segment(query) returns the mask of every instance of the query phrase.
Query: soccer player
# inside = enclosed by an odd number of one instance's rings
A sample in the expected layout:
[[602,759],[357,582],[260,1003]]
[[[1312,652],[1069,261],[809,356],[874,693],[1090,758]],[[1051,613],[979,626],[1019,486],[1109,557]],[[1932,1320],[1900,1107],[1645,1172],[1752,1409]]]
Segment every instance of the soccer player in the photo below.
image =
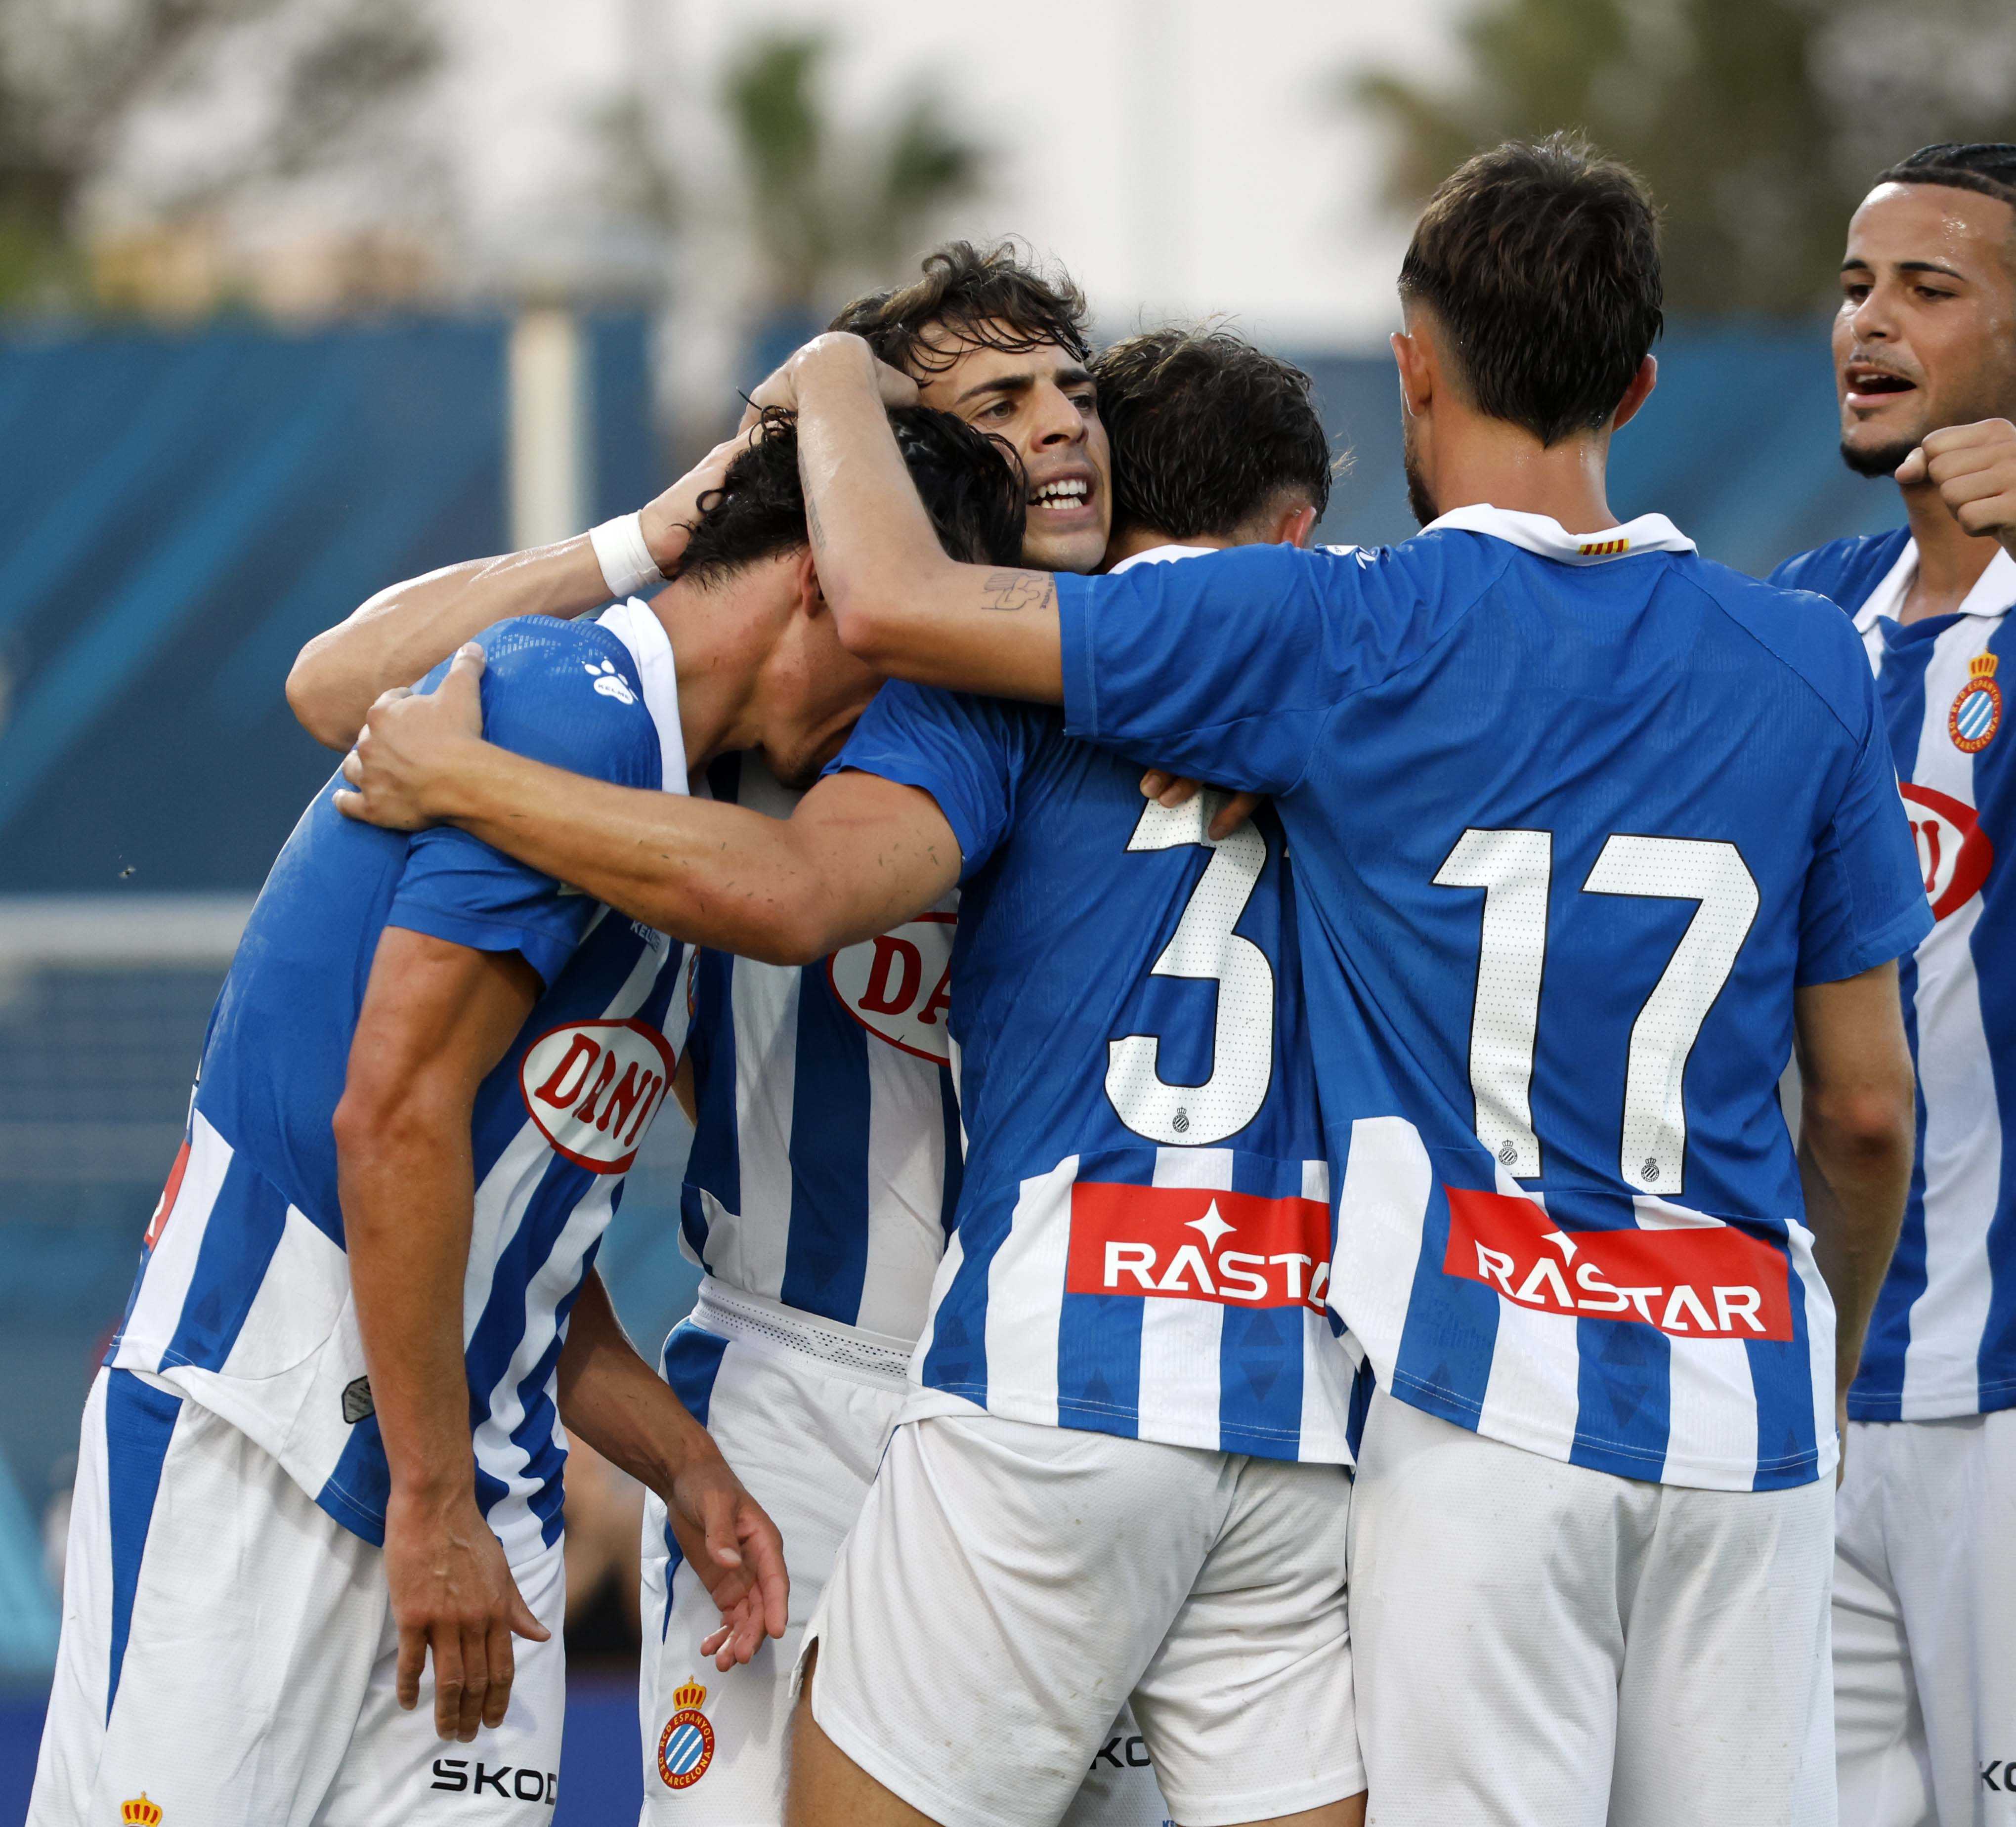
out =
[[[1172,807],[1142,797],[1136,768],[1067,738],[1053,712],[893,686],[872,706],[832,775],[784,822],[707,804],[669,821],[647,800],[534,768],[396,703],[374,718],[347,770],[366,775],[405,735],[401,781],[373,816],[455,815],[532,851],[570,850],[569,875],[709,944],[799,958],[911,916],[963,881],[950,998],[968,1150],[956,1224],[912,1371],[913,1394],[812,1627],[819,1658],[796,1721],[789,1818],[793,1822],[1057,1822],[1111,1713],[1129,1695],[1174,1817],[1186,1822],[1360,1820],[1343,1564],[1353,1358],[1325,1315],[1330,1232],[1280,833],[1269,817],[1215,839],[1215,794]],[[1301,375],[1229,338],[1168,337],[1117,352],[1111,367],[1129,437],[1118,471],[1157,522],[1116,528],[1132,570],[1168,568],[1182,550],[1309,533],[1328,492],[1327,450]]]
[[[717,1613],[650,1502],[644,1534],[645,1654],[640,1687],[646,1814],[746,1827],[780,1820],[797,1645],[893,1426],[957,1196],[961,1156],[943,999],[956,910],[956,893],[902,928],[802,967],[709,951],[694,958],[686,1082],[697,1127],[683,1198],[685,1248],[707,1271],[697,1312],[666,1340],[662,1368],[781,1527],[792,1574],[792,1616],[779,1645],[696,1698],[694,1674]],[[1004,246],[984,250],[954,242],[925,257],[917,281],[856,300],[840,317],[920,383],[923,397],[1013,448],[1025,475],[1024,563],[1089,570],[1105,556],[1111,509],[1109,451],[1088,374],[1085,300],[1067,279],[1042,275]],[[597,575],[545,582],[552,560],[531,552],[394,586],[305,651],[289,688],[305,723],[347,746],[379,689],[423,671],[501,613],[579,613],[604,599]],[[1103,1731],[1071,1820],[1103,1827],[1154,1827],[1165,1815],[1139,1734],[1125,1711]],[[735,753],[718,757],[707,775],[715,797],[787,815],[806,782],[784,785],[773,759]]]
[[[171,1822],[317,1824],[549,1818],[555,1798],[562,1714],[561,1420],[661,1495],[727,1624],[724,1668],[784,1629],[787,1598],[777,1534],[674,1394],[628,1345],[592,1269],[597,1242],[671,1074],[682,947],[455,831],[399,838],[344,821],[324,791],[284,848],[250,921],[211,1023],[184,1147],[151,1228],[131,1302],[86,1410],[58,1674],[30,1818],[40,1827],[88,1827],[146,1793]],[[675,513],[660,528],[679,575],[650,608],[632,599],[592,623],[515,619],[488,631],[487,713],[501,742],[614,782],[671,797],[731,735],[816,766],[877,682],[837,646],[806,551],[793,437],[782,427],[734,459],[689,529]],[[1019,481],[987,441],[943,415],[910,408],[899,425],[956,551],[997,559],[1020,545]],[[412,1712],[432,1656],[432,1716]],[[588,541],[574,562],[608,569]]]
[[[868,352],[830,338],[794,358],[808,499],[829,595],[851,648],[901,678],[1061,704],[1071,732],[1233,786],[1273,793],[1290,842],[1337,1218],[1333,1300],[1378,1373],[1353,1502],[1352,1576],[1362,1738],[1381,1827],[1493,1817],[1530,1822],[1832,1821],[1834,1796],[1826,1662],[1836,1390],[1846,1388],[1902,1210],[1911,1156],[1911,1081],[1893,966],[1931,927],[1873,681],[1854,634],[1831,606],[1709,566],[1662,516],[1617,523],[1602,487],[1608,440],[1650,391],[1661,294],[1653,209],[1631,174],[1561,138],[1479,155],[1439,187],[1402,266],[1399,366],[1409,480],[1424,534],[1376,554],[1258,548],[1085,580],[950,566],[927,545],[880,424]],[[1775,1093],[1796,1041],[1806,1094],[1797,1159]]]
[[2016,774],[2006,704],[2016,657],[2009,613],[2016,596],[2016,146],[1931,145],[1881,174],[1850,223],[1834,341],[1844,459],[1858,473],[1899,482],[1908,524],[1883,537],[1840,541],[1789,561],[1773,580],[1828,595],[1852,614],[1874,667],[1935,926],[1903,967],[1902,987],[1919,1081],[1919,1157],[1898,1251],[1878,1300],[1849,1408],[1845,1477],[1838,1497],[1833,1626],[1841,1818],[1850,1827],[1915,1827],[1920,1822],[2016,1821],[2016,1177],[2006,1139],[2016,1124],[2016,928],[2003,876],[2016,835]]

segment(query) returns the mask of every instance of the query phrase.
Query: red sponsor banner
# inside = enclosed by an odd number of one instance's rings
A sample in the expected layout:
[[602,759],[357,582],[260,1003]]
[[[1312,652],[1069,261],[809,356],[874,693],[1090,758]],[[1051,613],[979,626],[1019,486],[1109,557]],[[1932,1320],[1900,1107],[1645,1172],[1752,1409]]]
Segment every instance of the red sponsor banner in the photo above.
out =
[[151,1250],[158,1241],[178,1199],[191,1154],[191,1142],[185,1138],[182,1142],[157,1205],[154,1210],[142,1240],[144,1247]]
[[1675,1337],[1787,1340],[1793,1338],[1787,1258],[1766,1243],[1726,1224],[1564,1232],[1531,1199],[1447,1187],[1452,1220],[1443,1271],[1491,1286],[1503,1297],[1536,1311],[1650,1325]]
[[1163,1188],[1079,1181],[1073,1185],[1066,1287],[1070,1293],[1186,1299],[1250,1308],[1305,1305],[1321,1311],[1329,1279],[1330,1214],[1325,1202],[1299,1197],[1273,1199],[1207,1189]]

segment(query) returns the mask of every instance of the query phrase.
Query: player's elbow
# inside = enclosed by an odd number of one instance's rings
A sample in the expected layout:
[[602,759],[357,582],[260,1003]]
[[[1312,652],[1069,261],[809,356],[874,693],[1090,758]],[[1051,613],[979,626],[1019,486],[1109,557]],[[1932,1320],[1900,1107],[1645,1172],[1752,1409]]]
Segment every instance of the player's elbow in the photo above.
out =
[[424,1159],[459,1136],[466,1140],[470,1102],[447,1075],[425,1071],[352,1070],[331,1120],[340,1174],[394,1165],[403,1159]]
[[351,692],[346,691],[329,654],[322,648],[325,636],[319,636],[301,649],[287,675],[285,688],[287,703],[299,723],[319,743],[334,750],[347,750],[354,743],[363,722]]
[[850,653],[877,670],[886,670],[905,654],[905,635],[929,616],[931,602],[944,600],[944,574],[952,569],[949,563],[927,563],[913,565],[880,563],[828,592],[838,638]]
[[763,963],[787,966],[801,966],[815,962],[836,948],[825,911],[807,901],[781,901],[767,912],[749,936],[749,944],[736,948],[744,955]]
[[1915,1092],[1907,1061],[1903,1069],[1844,1087],[1807,1085],[1802,1106],[1802,1126],[1816,1150],[1832,1159],[1869,1168],[1909,1163],[1915,1144]]

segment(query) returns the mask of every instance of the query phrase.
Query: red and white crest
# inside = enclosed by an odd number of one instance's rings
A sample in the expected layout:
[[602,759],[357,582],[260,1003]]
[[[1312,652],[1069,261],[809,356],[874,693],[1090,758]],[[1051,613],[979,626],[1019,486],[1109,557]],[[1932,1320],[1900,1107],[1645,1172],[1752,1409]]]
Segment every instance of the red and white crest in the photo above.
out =
[[1993,860],[1993,847],[1985,832],[1980,828],[1975,808],[1953,797],[1911,782],[1901,785],[1934,917],[1941,921],[1966,904],[1982,888]]
[[833,992],[853,1018],[877,1038],[915,1056],[944,1066],[951,1063],[946,1020],[949,1005],[949,962],[956,926],[956,915],[934,911],[864,943],[844,948],[827,959],[826,973]]
[[521,1090],[527,1110],[556,1153],[593,1173],[614,1174],[626,1171],[666,1092],[675,1066],[669,1048],[659,1032],[639,1020],[594,1020],[558,1027],[542,1036],[527,1049],[520,1067]]

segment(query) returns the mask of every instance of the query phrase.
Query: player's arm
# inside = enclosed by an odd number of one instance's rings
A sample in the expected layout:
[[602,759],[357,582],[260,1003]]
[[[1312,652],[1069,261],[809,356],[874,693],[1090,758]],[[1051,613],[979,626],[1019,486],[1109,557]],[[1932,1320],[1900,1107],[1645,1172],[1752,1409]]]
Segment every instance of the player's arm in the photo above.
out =
[[[331,748],[348,748],[380,693],[419,678],[468,639],[499,620],[526,615],[578,616],[609,602],[612,592],[588,534],[557,544],[453,565],[391,586],[369,599],[341,623],[312,638],[297,656],[286,684],[289,704],[308,732]],[[704,493],[718,487],[727,466],[746,442],[740,435],[716,447],[692,470],[641,510],[639,523],[646,547],[661,573],[669,573],[683,552]]]
[[963,565],[945,556],[917,495],[888,424],[880,366],[861,338],[839,333],[821,336],[795,354],[779,377],[797,407],[801,470],[819,576],[844,644],[877,670],[920,683],[1049,703],[1063,703],[1061,649],[1055,581],[1047,572]]
[[477,1092],[526,1020],[539,991],[535,973],[516,952],[484,952],[390,926],[378,945],[351,1048],[344,1092],[333,1120],[347,1250],[372,1395],[391,1475],[385,1532],[386,1569],[399,1640],[396,1689],[402,1707],[416,1705],[423,1662],[433,1654],[437,1732],[466,1742],[503,1719],[513,1675],[512,1633],[543,1641],[548,1634],[527,1606],[476,1501],[463,1304],[475,1192],[470,1124]]
[[788,1587],[780,1537],[774,1524],[740,1484],[710,1436],[635,1350],[622,1328],[598,1273],[591,1271],[573,1307],[557,1372],[561,1417],[570,1430],[657,1494],[664,1503],[682,1551],[719,1607],[727,1635],[715,1653],[718,1669],[750,1661],[766,1637],[782,1638],[788,1617]]
[[469,649],[432,695],[394,696],[376,706],[344,770],[354,789],[337,795],[345,814],[398,829],[450,822],[497,849],[644,923],[686,940],[770,962],[800,965],[897,926],[929,908],[959,880],[960,850],[949,825],[928,793],[869,775],[838,774],[819,782],[785,821],[725,804],[611,785],[535,761],[481,740],[481,650]]
[[1896,1242],[1908,1192],[1915,1142],[1914,1076],[1903,1020],[1896,964],[1892,961],[1840,981],[1809,984],[1795,991],[1796,1055],[1803,1089],[1798,1156],[1809,1227],[1815,1234],[1816,1261],[1836,1305],[1837,1402],[1843,1401],[1857,1367],[1867,1325]]

